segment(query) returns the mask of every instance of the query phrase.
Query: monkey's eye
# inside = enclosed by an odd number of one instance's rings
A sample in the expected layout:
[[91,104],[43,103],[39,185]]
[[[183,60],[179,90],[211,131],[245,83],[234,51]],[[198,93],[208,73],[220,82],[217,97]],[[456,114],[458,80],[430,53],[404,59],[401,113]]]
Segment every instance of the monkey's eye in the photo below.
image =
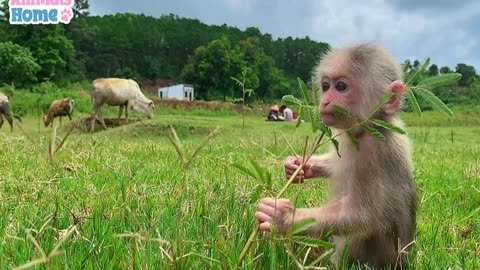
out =
[[327,82],[323,82],[322,85],[322,91],[325,92],[330,88],[330,84]]
[[337,83],[336,86],[336,90],[341,91],[339,92],[343,92],[346,91],[348,86],[347,85],[347,84],[341,81]]

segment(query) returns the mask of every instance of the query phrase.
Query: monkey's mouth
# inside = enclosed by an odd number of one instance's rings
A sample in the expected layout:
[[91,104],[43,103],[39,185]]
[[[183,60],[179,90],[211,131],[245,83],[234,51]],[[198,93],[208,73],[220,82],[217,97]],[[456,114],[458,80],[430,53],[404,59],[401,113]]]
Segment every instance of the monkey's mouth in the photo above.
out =
[[336,122],[336,118],[334,113],[326,112],[321,112],[320,115],[322,121],[327,125],[331,125]]
[[320,112],[320,116],[323,117],[335,117],[335,114],[332,112]]

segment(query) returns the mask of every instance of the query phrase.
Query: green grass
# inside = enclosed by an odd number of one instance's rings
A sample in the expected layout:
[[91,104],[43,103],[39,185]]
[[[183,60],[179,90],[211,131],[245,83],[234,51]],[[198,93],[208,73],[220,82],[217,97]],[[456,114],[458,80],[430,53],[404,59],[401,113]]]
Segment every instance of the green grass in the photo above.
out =
[[[86,134],[74,131],[52,162],[15,128],[14,134],[5,126],[0,130],[0,269],[7,269],[25,264],[42,256],[34,242],[48,255],[70,227],[75,224],[75,229],[59,248],[62,252],[39,265],[38,269],[222,269],[235,268],[236,261],[254,225],[255,198],[254,191],[258,182],[239,172],[232,164],[250,166],[250,156],[273,175],[273,185],[266,196],[279,190],[285,182],[283,174],[283,159],[292,153],[285,145],[282,134],[291,141],[296,152],[300,153],[306,135],[313,136],[309,126],[304,125],[297,129],[291,123],[267,122],[261,118],[248,117],[243,131],[241,116],[173,115],[163,111],[156,113],[153,119],[92,134]],[[414,147],[414,169],[419,199],[416,242],[409,258],[410,269],[480,269],[480,125],[474,117],[467,125],[453,121],[449,124],[438,124],[436,115],[426,113],[421,120],[405,114],[411,125],[407,130]],[[293,259],[286,254],[283,242],[263,233],[245,260],[244,269],[296,269]],[[309,181],[302,185],[292,185],[284,196],[295,201],[298,207],[318,205],[325,201],[325,185],[323,181]],[[191,155],[208,134],[218,125],[222,132],[206,143],[188,170],[183,172],[179,158],[167,137],[169,123],[175,127],[187,157]],[[52,130],[38,126],[38,119],[26,117],[23,127],[42,146],[47,147]],[[68,129],[68,120],[64,120],[64,127],[58,130],[58,137],[63,137]],[[298,247],[296,256],[302,261],[306,248]]]

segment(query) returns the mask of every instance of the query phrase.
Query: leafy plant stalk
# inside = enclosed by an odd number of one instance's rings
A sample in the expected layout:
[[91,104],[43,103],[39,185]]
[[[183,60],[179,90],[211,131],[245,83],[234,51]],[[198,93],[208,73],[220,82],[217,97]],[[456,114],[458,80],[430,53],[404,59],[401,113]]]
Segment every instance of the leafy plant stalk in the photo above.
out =
[[[275,197],[277,199],[281,198],[290,185],[291,185],[305,165],[313,155],[321,144],[321,142],[326,132],[322,132],[322,133],[315,141],[312,148],[307,157],[300,165],[297,169],[292,175],[284,186],[277,194]],[[255,240],[257,235],[260,230],[259,226],[256,226],[256,229],[253,230],[247,242],[243,248],[237,261],[239,265],[241,264],[251,246]],[[307,145],[308,137],[305,142],[305,146]]]
[[247,89],[245,88],[245,84],[247,72],[247,68],[244,68],[242,72],[242,81],[234,77],[229,77],[233,80],[242,88],[242,130],[244,129],[245,125],[245,97],[247,93],[249,96],[254,93],[253,89]]

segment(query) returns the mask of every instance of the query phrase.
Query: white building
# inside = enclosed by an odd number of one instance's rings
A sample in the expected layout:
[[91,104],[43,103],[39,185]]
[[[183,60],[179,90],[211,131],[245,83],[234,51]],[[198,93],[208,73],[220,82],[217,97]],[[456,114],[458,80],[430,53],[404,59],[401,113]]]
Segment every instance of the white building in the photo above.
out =
[[166,87],[159,88],[158,91],[158,97],[162,99],[170,99],[174,98],[180,100],[186,100],[193,101],[194,99],[194,89],[192,85],[182,84],[177,84],[179,85],[174,85]]

